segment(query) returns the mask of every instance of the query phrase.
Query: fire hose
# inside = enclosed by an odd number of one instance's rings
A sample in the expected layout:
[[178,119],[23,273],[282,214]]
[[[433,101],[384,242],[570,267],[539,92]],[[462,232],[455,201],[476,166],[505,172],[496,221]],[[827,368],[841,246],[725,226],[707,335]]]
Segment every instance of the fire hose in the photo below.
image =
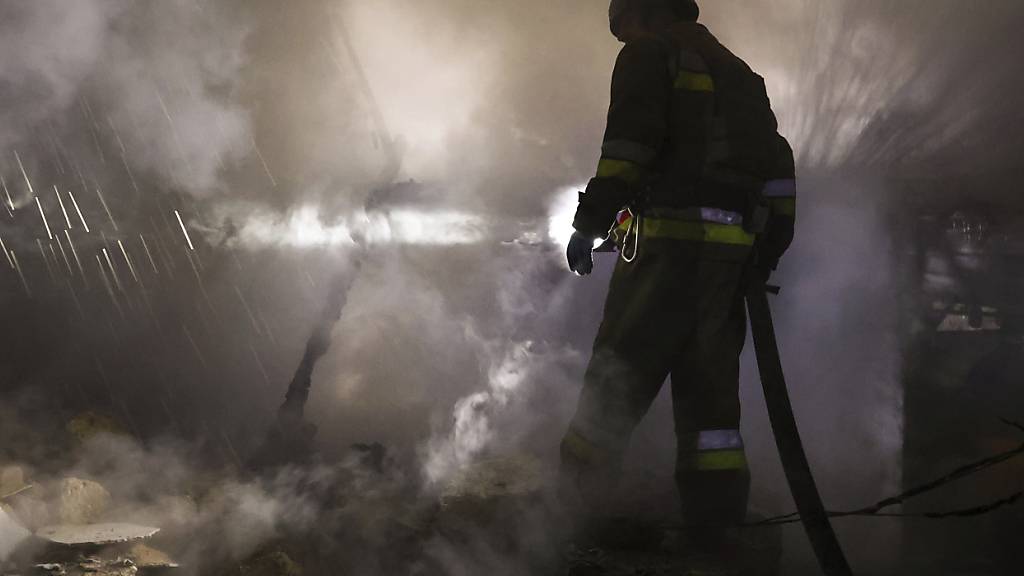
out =
[[822,571],[827,576],[852,576],[852,571],[839,543],[821,498],[805,453],[793,411],[785,379],[767,295],[778,292],[778,288],[766,284],[766,277],[752,265],[747,279],[746,298],[756,356],[769,416],[787,480],[805,529]]

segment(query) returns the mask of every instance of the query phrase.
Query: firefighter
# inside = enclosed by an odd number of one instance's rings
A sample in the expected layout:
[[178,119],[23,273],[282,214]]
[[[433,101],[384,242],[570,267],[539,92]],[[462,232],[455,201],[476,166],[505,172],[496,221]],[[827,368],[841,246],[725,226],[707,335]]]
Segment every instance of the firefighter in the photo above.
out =
[[591,510],[600,510],[611,492],[632,431],[648,410],[667,377],[671,376],[677,450],[676,478],[685,524],[703,529],[736,524],[745,518],[750,480],[740,429],[739,360],[747,329],[742,287],[746,273],[769,274],[792,240],[795,211],[794,153],[778,130],[762,78],[728,50],[698,21],[699,9],[694,0],[612,0],[609,14],[611,31],[624,44],[614,66],[609,114],[597,173],[580,196],[567,256],[571,270],[585,276],[593,270],[592,248],[603,239],[615,238],[621,247],[577,409],[560,447],[563,476]]

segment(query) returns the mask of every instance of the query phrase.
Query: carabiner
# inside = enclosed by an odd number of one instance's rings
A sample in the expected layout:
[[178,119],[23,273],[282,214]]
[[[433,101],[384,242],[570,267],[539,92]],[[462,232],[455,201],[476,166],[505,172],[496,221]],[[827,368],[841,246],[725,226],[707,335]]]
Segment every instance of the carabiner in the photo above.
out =
[[[620,252],[620,256],[625,263],[633,263],[638,255],[639,249],[639,244],[641,221],[642,216],[638,210],[631,220],[626,232],[623,242],[622,250]],[[634,235],[634,242],[632,255],[627,257],[626,253],[628,248],[628,241],[631,230]]]

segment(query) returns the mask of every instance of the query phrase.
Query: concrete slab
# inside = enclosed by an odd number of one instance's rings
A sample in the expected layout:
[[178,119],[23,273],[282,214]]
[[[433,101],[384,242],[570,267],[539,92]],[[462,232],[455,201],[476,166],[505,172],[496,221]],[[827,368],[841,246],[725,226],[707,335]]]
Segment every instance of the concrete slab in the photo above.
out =
[[68,546],[99,546],[131,542],[149,538],[160,532],[159,528],[126,523],[105,523],[101,524],[73,525],[59,525],[44,527],[36,532],[36,536],[52,543]]

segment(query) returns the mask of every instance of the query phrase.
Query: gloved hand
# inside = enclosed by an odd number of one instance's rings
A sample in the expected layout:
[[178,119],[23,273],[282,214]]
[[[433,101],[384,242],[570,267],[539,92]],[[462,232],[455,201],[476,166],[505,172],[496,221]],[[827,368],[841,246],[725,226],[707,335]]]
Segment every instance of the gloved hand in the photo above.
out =
[[568,245],[566,254],[569,267],[572,271],[581,276],[589,275],[593,269],[593,254],[594,240],[576,231],[572,236]]

